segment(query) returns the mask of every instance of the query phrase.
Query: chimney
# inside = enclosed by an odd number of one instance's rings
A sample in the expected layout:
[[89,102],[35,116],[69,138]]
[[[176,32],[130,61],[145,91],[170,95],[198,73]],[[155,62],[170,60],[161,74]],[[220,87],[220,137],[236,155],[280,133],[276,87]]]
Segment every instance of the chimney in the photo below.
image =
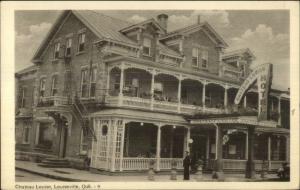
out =
[[161,27],[165,29],[166,32],[167,30],[168,15],[166,14],[159,14],[157,17],[158,23],[159,23]]

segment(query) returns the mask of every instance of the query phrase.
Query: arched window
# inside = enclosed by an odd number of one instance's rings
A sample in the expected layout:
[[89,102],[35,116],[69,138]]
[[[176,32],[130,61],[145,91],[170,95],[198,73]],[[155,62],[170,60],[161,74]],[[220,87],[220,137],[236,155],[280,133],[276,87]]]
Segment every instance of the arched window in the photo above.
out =
[[52,78],[51,92],[51,96],[56,96],[58,93],[58,87],[57,89],[58,83],[58,76],[56,75],[55,74]]

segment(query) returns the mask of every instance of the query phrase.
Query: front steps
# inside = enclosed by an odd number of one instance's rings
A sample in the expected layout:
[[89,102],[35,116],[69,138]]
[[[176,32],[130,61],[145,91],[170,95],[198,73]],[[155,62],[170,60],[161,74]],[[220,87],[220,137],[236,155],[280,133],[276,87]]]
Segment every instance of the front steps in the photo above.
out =
[[42,164],[38,164],[38,166],[49,168],[70,168],[70,164],[68,160],[67,159],[57,158],[48,158],[44,159],[41,163]]

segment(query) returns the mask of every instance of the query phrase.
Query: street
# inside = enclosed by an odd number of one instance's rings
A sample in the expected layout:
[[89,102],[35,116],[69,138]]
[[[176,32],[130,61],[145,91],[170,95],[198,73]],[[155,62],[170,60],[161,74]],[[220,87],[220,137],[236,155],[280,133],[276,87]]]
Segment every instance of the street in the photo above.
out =
[[19,170],[14,170],[16,171],[15,176],[16,183],[17,182],[39,182],[43,181],[41,182],[52,181],[60,181],[58,180],[49,178],[38,175],[37,175],[27,172]]

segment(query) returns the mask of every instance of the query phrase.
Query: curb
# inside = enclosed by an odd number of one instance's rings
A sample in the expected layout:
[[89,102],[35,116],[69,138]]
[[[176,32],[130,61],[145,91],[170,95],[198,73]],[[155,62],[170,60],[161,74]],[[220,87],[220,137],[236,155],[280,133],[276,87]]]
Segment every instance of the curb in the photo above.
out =
[[18,170],[27,172],[38,175],[54,179],[63,181],[78,182],[87,182],[87,180],[83,180],[70,178],[66,177],[58,176],[54,175],[41,172],[39,172],[23,168],[19,167],[16,166],[15,169]]

